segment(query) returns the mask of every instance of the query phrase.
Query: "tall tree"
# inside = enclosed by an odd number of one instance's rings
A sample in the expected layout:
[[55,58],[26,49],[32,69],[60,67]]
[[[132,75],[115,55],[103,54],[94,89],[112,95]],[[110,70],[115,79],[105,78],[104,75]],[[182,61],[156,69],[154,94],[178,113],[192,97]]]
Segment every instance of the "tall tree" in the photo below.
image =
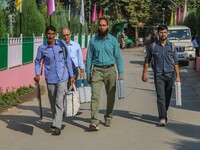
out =
[[[22,14],[22,34],[26,36],[30,36],[34,33],[36,35],[41,35],[42,32],[43,34],[45,27],[45,23],[43,15],[41,14],[36,5],[36,1],[34,0],[31,0],[27,1],[23,1]],[[19,15],[17,18],[17,23],[19,27]],[[19,30],[17,30],[17,35],[19,35]]]
[[0,19],[1,17],[0,22],[0,34],[1,32],[0,37],[5,37],[7,32],[6,27],[6,17],[5,10],[3,8],[2,1],[0,1]]

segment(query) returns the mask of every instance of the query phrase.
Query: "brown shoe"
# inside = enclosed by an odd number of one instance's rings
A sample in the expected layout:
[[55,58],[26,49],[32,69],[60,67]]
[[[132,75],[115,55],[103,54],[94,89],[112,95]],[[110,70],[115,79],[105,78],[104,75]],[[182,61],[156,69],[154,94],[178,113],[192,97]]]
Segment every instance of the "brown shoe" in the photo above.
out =
[[112,125],[112,124],[111,120],[109,120],[105,119],[105,127],[111,127]]
[[95,123],[90,123],[89,127],[91,131],[99,131],[99,129],[98,125],[94,124]]

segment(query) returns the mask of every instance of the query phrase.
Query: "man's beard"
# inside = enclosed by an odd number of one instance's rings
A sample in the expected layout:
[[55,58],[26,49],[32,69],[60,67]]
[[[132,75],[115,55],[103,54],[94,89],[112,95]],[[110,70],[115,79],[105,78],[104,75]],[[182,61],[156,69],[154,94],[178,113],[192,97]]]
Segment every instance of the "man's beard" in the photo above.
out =
[[162,40],[162,42],[166,40],[168,38],[159,38],[161,42]]
[[104,30],[106,31],[100,31],[102,30],[98,29],[98,35],[101,39],[102,38],[106,37],[108,33],[108,29]]

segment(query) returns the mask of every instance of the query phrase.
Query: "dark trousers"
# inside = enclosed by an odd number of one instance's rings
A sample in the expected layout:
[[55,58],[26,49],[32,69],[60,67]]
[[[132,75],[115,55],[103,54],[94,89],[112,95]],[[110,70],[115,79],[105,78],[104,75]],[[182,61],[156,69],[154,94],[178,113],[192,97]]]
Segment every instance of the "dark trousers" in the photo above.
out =
[[156,92],[157,96],[157,104],[159,117],[160,119],[163,118],[167,118],[167,111],[169,107],[171,97],[172,93],[172,91],[174,80],[174,73],[173,73],[169,75],[155,75],[154,81],[155,83]]

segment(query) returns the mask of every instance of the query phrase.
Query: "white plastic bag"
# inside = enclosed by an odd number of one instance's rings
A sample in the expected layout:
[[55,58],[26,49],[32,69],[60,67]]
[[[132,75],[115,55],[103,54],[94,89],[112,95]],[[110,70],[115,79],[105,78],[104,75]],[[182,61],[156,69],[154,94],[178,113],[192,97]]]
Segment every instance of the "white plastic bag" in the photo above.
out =
[[175,86],[176,100],[176,105],[178,106],[182,106],[182,102],[181,93],[181,82],[175,82]]
[[80,107],[79,96],[78,92],[74,84],[72,85],[74,90],[73,92],[71,87],[70,90],[65,94],[64,99],[64,113],[66,117],[68,117],[75,116],[78,112]]

